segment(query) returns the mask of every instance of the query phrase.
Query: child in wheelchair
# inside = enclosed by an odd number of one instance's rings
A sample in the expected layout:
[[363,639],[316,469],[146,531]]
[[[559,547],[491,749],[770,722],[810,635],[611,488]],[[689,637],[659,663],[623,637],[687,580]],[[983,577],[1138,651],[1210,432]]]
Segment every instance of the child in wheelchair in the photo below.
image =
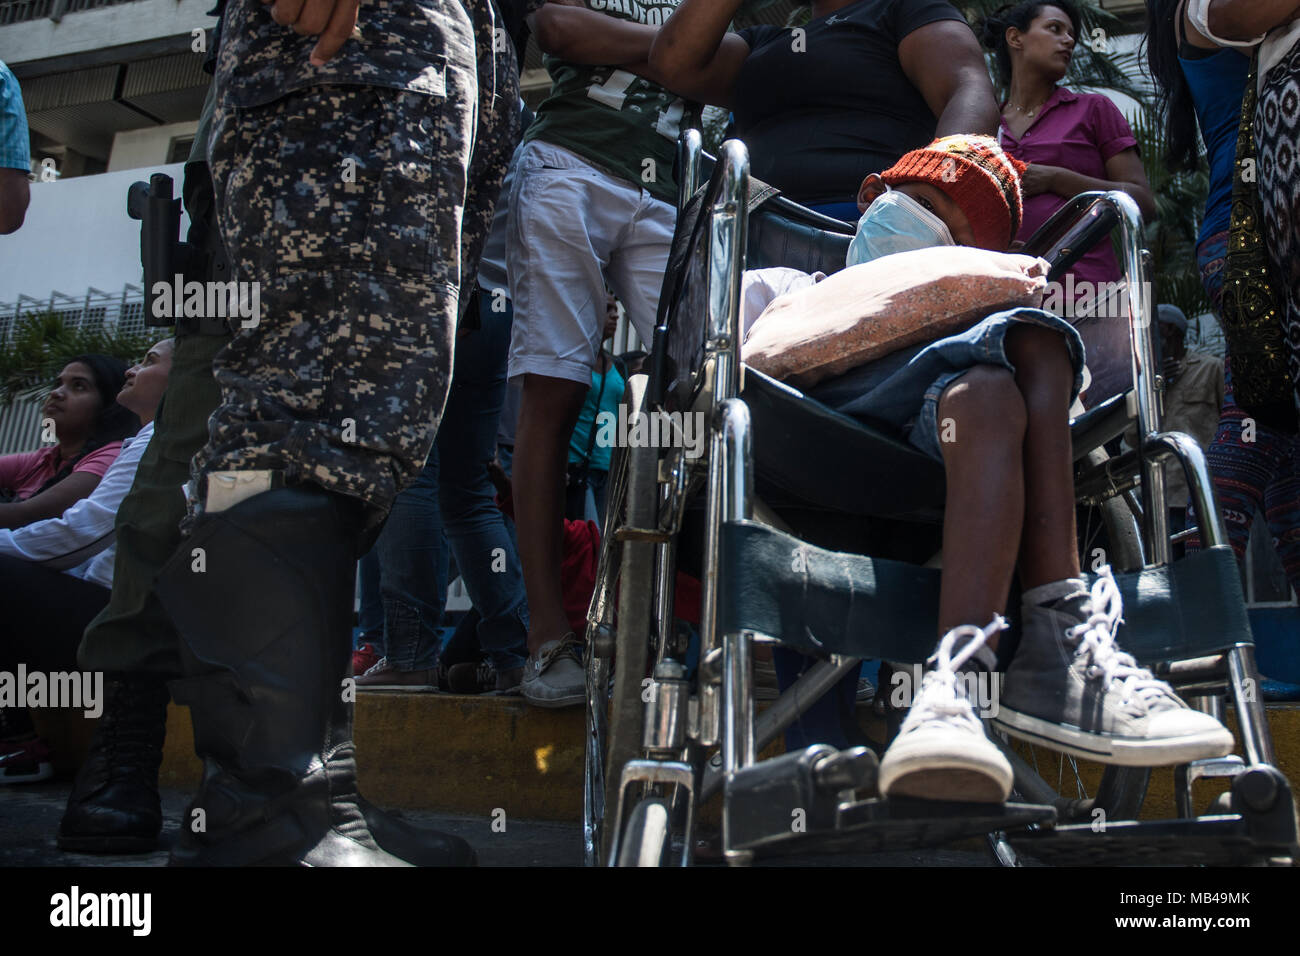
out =
[[[1082,576],[1077,552],[1069,409],[1082,384],[1084,349],[1079,335],[1067,321],[1038,308],[1014,308],[987,316],[966,330],[887,355],[808,390],[812,398],[899,435],[944,465],[947,483],[938,633],[942,636],[901,729],[880,763],[880,788],[885,795],[1001,803],[1011,794],[1013,768],[988,737],[966,694],[968,672],[1006,673],[993,723],[1025,741],[1103,763],[1143,766],[1171,765],[1229,753],[1234,738],[1215,718],[1191,709],[1116,644],[1122,608],[1118,589],[1107,567],[1090,590]],[[866,177],[859,192],[861,218],[848,258],[849,265],[924,247],[959,244],[1005,253],[1019,229],[1022,208],[1021,163],[1004,154],[993,138],[950,136],[907,154],[889,170]],[[741,299],[750,313],[774,294],[807,298],[817,284],[822,301],[838,280],[784,271],[746,277]],[[1010,660],[999,660],[999,637],[1014,572],[1018,569],[1022,588],[1021,639]]]

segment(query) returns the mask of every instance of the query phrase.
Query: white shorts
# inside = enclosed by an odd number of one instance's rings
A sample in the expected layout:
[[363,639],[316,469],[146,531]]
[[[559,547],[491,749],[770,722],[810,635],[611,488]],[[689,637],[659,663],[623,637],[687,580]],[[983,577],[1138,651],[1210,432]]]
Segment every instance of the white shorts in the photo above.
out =
[[601,171],[568,149],[533,140],[522,148],[510,197],[506,259],[514,319],[508,373],[511,381],[529,373],[589,384],[606,318],[606,283],[619,299],[643,343],[651,343],[659,298],[675,224],[676,210],[637,185]]

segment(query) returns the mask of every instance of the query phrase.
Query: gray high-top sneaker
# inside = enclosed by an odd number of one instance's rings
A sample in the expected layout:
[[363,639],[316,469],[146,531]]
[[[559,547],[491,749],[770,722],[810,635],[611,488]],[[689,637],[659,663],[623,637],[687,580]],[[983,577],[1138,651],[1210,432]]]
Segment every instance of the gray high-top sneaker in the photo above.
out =
[[1117,646],[1115,634],[1122,615],[1121,595],[1107,566],[1089,591],[1080,579],[1072,592],[1047,606],[1025,605],[1021,643],[1008,669],[995,725],[1018,738],[1101,763],[1128,766],[1165,766],[1225,755],[1233,749],[1233,735],[1213,717],[1186,707],[1166,682],[1157,679]]
[[1001,804],[1009,797],[1014,773],[1005,757],[987,737],[982,723],[976,715],[964,686],[963,674],[975,671],[995,678],[996,659],[985,644],[989,636],[1007,627],[1002,617],[996,617],[985,629],[967,625],[952,629],[941,640],[930,671],[925,674],[908,713],[880,765],[879,786],[884,796]]

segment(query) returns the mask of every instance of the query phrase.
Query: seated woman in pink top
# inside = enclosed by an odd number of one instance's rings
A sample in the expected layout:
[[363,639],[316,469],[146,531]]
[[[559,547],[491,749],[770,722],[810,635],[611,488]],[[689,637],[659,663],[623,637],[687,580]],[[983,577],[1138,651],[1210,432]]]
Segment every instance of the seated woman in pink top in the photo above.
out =
[[124,438],[134,435],[141,427],[138,417],[115,400],[125,381],[126,365],[121,360],[105,355],[90,354],[75,356],[60,373],[41,413],[42,430],[51,423],[54,443],[37,451],[0,457],[0,528],[16,528],[62,514],[75,502],[90,495],[119,452]]
[[[1051,3],[1027,1],[1006,6],[985,20],[980,33],[984,45],[995,52],[1001,83],[1009,95],[1003,107],[998,140],[1006,152],[1030,166],[1022,178],[1024,214],[1017,241],[1027,240],[1068,199],[1084,191],[1121,190],[1134,198],[1146,222],[1156,219],[1156,207],[1131,128],[1116,106],[1102,94],[1076,94],[1059,85],[1069,69],[1081,19],[1071,0],[1055,0]],[[1092,386],[1085,385],[1089,406],[1127,388],[1131,380],[1126,312],[1121,301],[1097,304],[1122,276],[1109,242],[1102,242],[1085,255],[1062,280],[1055,304],[1050,297],[1046,304],[1076,325],[1085,343]],[[1093,313],[1097,318],[1078,321]]]

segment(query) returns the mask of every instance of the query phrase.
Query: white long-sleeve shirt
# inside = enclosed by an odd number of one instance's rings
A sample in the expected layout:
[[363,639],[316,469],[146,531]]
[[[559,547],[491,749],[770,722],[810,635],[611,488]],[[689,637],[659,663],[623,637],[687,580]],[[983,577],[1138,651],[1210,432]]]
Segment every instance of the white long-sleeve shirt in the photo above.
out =
[[59,517],[38,521],[17,529],[0,529],[0,555],[7,555],[38,563],[111,589],[115,550],[114,526],[118,508],[132,485],[138,464],[153,434],[153,422],[142,427],[135,436],[125,439],[119,454],[90,495],[76,502]]

